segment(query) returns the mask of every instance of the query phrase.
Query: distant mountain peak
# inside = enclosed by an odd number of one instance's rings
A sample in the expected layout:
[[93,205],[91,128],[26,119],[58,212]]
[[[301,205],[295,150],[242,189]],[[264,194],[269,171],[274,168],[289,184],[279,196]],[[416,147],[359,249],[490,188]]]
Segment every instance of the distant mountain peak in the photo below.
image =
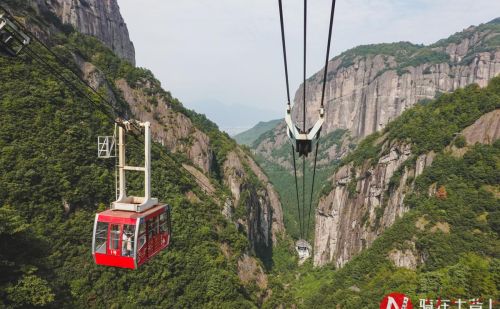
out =
[[494,19],[487,23],[488,24],[500,24],[500,17],[498,17]]

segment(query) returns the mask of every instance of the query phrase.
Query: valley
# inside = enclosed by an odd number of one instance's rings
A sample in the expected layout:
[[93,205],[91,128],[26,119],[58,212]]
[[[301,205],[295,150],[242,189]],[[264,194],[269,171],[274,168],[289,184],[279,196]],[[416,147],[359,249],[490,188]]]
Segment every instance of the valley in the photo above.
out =
[[[417,308],[419,299],[500,299],[500,18],[472,26],[427,46],[405,42],[364,45],[347,50],[328,60],[327,80],[323,80],[324,68],[311,76],[296,90],[291,117],[300,124],[305,90],[307,126],[315,122],[325,81],[325,121],[319,141],[315,186],[311,189],[314,155],[298,160],[296,189],[291,144],[283,119],[259,122],[256,126],[231,138],[206,116],[188,108],[149,69],[136,66],[136,50],[117,0],[35,0],[31,1],[3,0],[0,8],[1,18],[15,21],[18,31],[31,35],[22,52],[11,54],[0,31],[0,189],[0,308],[379,308],[381,298],[393,292],[405,293]],[[96,265],[91,249],[95,215],[109,208],[116,196],[116,160],[97,158],[97,136],[112,136],[118,118],[148,122],[151,126],[151,194],[172,207],[171,245],[135,271]],[[137,133],[126,140],[128,165],[142,166],[145,143]],[[305,217],[305,238],[312,246],[311,257],[299,265],[296,242],[300,237],[299,215]],[[130,194],[144,195],[144,180],[138,173],[127,177]],[[112,240],[112,229],[105,236]]]

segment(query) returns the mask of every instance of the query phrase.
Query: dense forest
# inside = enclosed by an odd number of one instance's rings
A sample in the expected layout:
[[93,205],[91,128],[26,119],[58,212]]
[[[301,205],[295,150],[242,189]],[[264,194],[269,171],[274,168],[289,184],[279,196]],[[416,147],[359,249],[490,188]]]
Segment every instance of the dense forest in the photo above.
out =
[[[101,109],[106,103],[93,94],[93,99],[101,105],[95,107],[79,93],[52,75],[48,69],[25,54],[15,58],[1,54],[0,60],[0,214],[0,307],[12,308],[42,306],[57,308],[68,307],[144,308],[151,307],[177,308],[200,307],[253,307],[260,302],[257,295],[258,288],[242,284],[237,274],[237,260],[248,251],[249,246],[246,234],[222,216],[221,206],[208,197],[182,165],[187,159],[182,153],[172,154],[158,146],[153,148],[153,195],[173,206],[173,246],[137,271],[100,267],[94,265],[90,249],[92,230],[95,213],[106,209],[114,196],[114,160],[97,160],[96,149],[97,135],[111,135],[114,125]],[[123,116],[131,114],[119,91],[113,86],[116,79],[124,78],[132,85],[149,84],[152,98],[159,95],[166,97],[172,109],[188,116],[195,125],[210,136],[218,163],[223,162],[225,154],[236,147],[236,143],[203,116],[184,108],[181,103],[164,90],[148,70],[137,68],[118,58],[96,39],[79,34],[69,26],[56,23],[57,19],[31,15],[27,22],[47,27],[55,31],[53,49],[62,59],[72,59],[71,52],[94,64],[104,73],[113,94],[115,107]],[[141,140],[130,139],[128,158],[133,162],[141,159]],[[55,67],[62,67],[39,44],[32,44],[31,49]],[[221,167],[216,166],[213,180],[217,195],[224,196],[227,192],[217,172]],[[141,190],[141,179],[131,178],[131,190]],[[187,198],[188,191],[201,198],[197,201]],[[76,69],[76,63],[69,60],[67,64]],[[69,70],[63,70],[65,76],[70,76]]]
[[[274,298],[269,304],[294,303],[313,308],[330,308],[337,305],[341,308],[379,308],[379,302],[383,296],[395,291],[407,293],[413,300],[424,299],[461,299],[479,298],[496,300],[500,298],[500,241],[499,237],[500,217],[499,199],[500,183],[500,140],[488,145],[468,145],[463,137],[455,134],[473,123],[482,115],[500,108],[500,76],[492,80],[488,87],[481,89],[475,84],[409,109],[388,125],[384,131],[367,137],[342,163],[374,164],[383,153],[382,144],[388,140],[398,140],[411,143],[415,155],[435,150],[438,154],[433,164],[416,179],[413,191],[404,200],[410,210],[375,241],[373,245],[338,270],[331,266],[314,269],[310,263],[299,269],[283,254],[276,270]],[[395,250],[416,252],[419,261],[417,269],[396,267],[389,257]],[[407,164],[415,164],[416,155],[410,159]],[[433,186],[435,193],[428,193]]]

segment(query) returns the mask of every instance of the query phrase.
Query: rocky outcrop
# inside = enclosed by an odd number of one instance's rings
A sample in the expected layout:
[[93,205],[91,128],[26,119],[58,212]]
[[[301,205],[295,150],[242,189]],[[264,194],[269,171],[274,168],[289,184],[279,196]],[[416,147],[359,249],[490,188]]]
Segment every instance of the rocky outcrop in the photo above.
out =
[[[327,133],[339,128],[349,130],[353,136],[363,137],[380,130],[390,121],[421,100],[434,98],[438,93],[451,92],[474,82],[485,87],[489,80],[500,73],[500,48],[493,48],[488,51],[476,52],[493,33],[493,30],[483,30],[473,27],[464,31],[465,37],[462,41],[441,46],[430,47],[426,52],[449,57],[449,61],[423,61],[410,67],[398,61],[397,56],[381,54],[353,55],[343,55],[330,61],[326,90],[326,119],[323,131]],[[308,112],[306,123],[312,125],[317,117],[317,111],[320,105],[323,73],[319,72],[309,79],[306,85],[306,96]],[[299,103],[303,95],[303,85],[296,94],[295,103]],[[295,104],[294,115],[302,115],[302,104]],[[410,58],[418,56],[425,51],[417,50]],[[346,65],[346,57],[352,57],[350,65]]]
[[268,279],[262,268],[255,259],[250,256],[245,254],[238,261],[238,275],[242,283],[247,285],[252,283],[258,286],[259,289],[263,290],[267,289],[268,285]]
[[472,125],[465,129],[462,133],[468,145],[473,145],[476,143],[487,144],[491,144],[495,141],[500,138],[500,110],[496,110],[486,114],[481,117]]
[[129,37],[129,33],[126,25],[121,15],[117,0],[54,0],[50,1],[42,0],[36,0],[32,2],[36,9],[41,10],[48,10],[56,15],[60,19],[63,24],[70,24],[79,32],[96,37],[112,50],[120,57],[135,65],[135,48]]
[[[322,265],[332,262],[338,267],[342,266],[363,249],[369,247],[378,236],[389,227],[400,217],[410,209],[404,204],[404,198],[413,190],[416,177],[422,174],[425,168],[431,165],[436,155],[432,152],[418,156],[412,154],[411,145],[396,141],[390,142],[384,141],[385,137],[381,137],[376,143],[382,143],[379,159],[374,164],[369,159],[361,166],[355,166],[351,163],[340,167],[330,180],[332,187],[331,192],[320,199],[316,214],[316,220],[314,250],[314,265]],[[473,124],[462,131],[460,135],[464,136],[469,146],[478,143],[491,144],[500,138],[499,130],[500,124],[500,111],[496,110],[482,116]],[[389,253],[388,258],[394,262],[396,266],[415,269],[420,261],[413,249],[402,250],[395,249]],[[429,229],[433,232],[449,233],[450,228],[447,223],[439,222]],[[429,222],[424,218],[420,218],[417,222],[417,228],[424,228]],[[429,188],[429,195],[435,195],[437,190],[435,185]]]
[[419,264],[419,262],[415,252],[416,251],[414,242],[412,244],[413,248],[411,249],[400,250],[398,249],[394,249],[390,252],[389,253],[388,258],[393,262],[395,266],[408,269],[415,270]]
[[413,179],[422,173],[423,169],[432,163],[435,154],[431,153],[417,157],[414,166],[406,166],[406,162],[413,158],[410,145],[402,143],[393,143],[385,142],[381,152],[388,153],[383,156],[373,165],[367,161],[362,167],[354,167],[352,163],[341,167],[331,179],[333,188],[328,195],[320,199],[316,215],[316,220],[314,250],[314,265],[322,265],[333,261],[337,267],[341,267],[355,255],[372,244],[381,232],[391,225],[408,210],[403,202],[406,195],[413,185]]
[[210,140],[208,136],[196,128],[188,117],[171,109],[163,96],[159,95],[153,97],[146,95],[143,88],[137,89],[131,88],[125,80],[121,79],[116,82],[117,88],[121,90],[125,100],[129,105],[133,115],[142,121],[150,121],[153,139],[163,145],[169,150],[173,152],[184,153],[199,168],[205,173],[209,174],[213,163],[214,157],[213,153],[210,147]]
[[[284,231],[283,218],[281,206],[277,193],[264,174],[252,159],[241,150],[238,149],[227,154],[227,158],[223,166],[224,174],[224,183],[230,190],[232,194],[232,204],[234,209],[232,219],[245,228],[250,242],[252,251],[256,252],[270,249],[276,242],[278,236]],[[257,177],[257,179],[252,179],[252,177]]]
[[[347,129],[351,137],[357,140],[384,128],[387,123],[418,102],[434,98],[441,93],[451,92],[472,83],[485,87],[490,79],[500,74],[500,45],[496,39],[500,34],[497,27],[491,27],[492,23],[469,28],[447,39],[426,47],[403,42],[399,43],[361,46],[348,51],[336,57],[329,62],[325,98],[326,119],[323,128],[322,137],[338,129]],[[288,151],[277,151],[281,148],[288,147],[285,126],[281,125],[276,128],[273,134],[268,134],[255,145],[254,151],[265,159],[290,169]],[[323,74],[323,69],[307,80],[306,85],[307,126],[312,126],[317,119],[321,97]],[[293,115],[302,125],[302,101],[304,85],[298,89],[294,100]],[[348,148],[337,149],[339,145],[330,145],[328,149],[321,149],[325,153],[335,153],[333,160],[340,158]]]

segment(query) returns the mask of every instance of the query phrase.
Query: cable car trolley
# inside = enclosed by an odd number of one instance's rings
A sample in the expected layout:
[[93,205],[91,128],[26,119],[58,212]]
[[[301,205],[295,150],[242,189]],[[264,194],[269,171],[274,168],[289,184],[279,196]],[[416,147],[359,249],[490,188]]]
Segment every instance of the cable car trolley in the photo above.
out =
[[[171,237],[171,209],[169,205],[158,202],[157,198],[151,198],[151,135],[149,122],[127,121],[117,120],[120,125],[118,129],[119,135],[118,148],[118,175],[117,200],[111,203],[111,209],[96,214],[93,233],[92,252],[96,264],[107,266],[136,269],[169,246]],[[140,167],[126,165],[125,152],[125,131],[130,131],[135,128],[144,129],[145,133],[145,165]],[[135,171],[144,172],[144,197],[127,196],[125,171]],[[102,158],[114,157],[115,136],[104,137],[100,136],[98,140],[98,156]]]
[[319,111],[319,118],[313,127],[312,127],[307,130],[301,129],[296,125],[293,122],[291,115],[291,107],[288,103],[286,111],[285,120],[287,127],[287,134],[290,139],[295,146],[296,152],[298,152],[300,156],[308,156],[308,154],[312,152],[312,144],[313,140],[318,139],[321,131],[322,126],[324,122],[324,109],[322,106]]
[[11,56],[17,56],[31,41],[30,37],[25,33],[12,21],[11,21],[6,13],[0,13],[0,46],[2,50]]

